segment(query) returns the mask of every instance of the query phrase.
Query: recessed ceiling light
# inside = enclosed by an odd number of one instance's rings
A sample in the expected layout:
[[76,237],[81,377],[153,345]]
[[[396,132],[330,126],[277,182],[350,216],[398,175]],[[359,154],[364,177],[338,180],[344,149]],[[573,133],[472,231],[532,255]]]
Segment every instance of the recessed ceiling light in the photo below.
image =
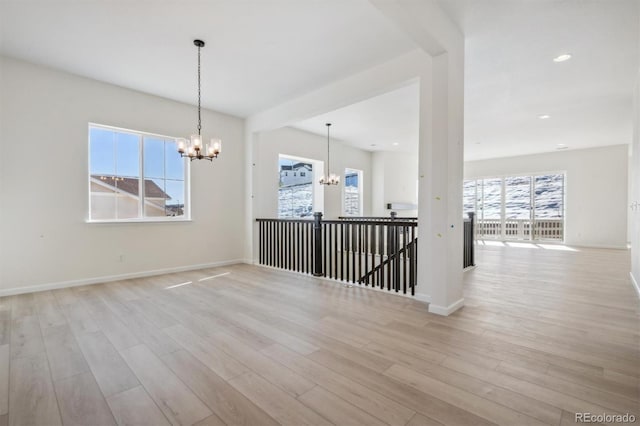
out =
[[538,118],[541,119],[549,119],[550,117],[550,115],[544,114],[543,115],[539,115]]
[[568,60],[571,59],[572,55],[567,53],[568,54],[562,54],[554,58],[553,61],[558,63],[559,62],[563,62]]
[[557,145],[556,149],[559,150],[564,150],[570,148],[565,144],[557,144]]
[[393,146],[397,146],[400,144],[398,142],[394,142],[393,145]]
[[369,145],[372,147],[376,147],[378,145],[374,144]]

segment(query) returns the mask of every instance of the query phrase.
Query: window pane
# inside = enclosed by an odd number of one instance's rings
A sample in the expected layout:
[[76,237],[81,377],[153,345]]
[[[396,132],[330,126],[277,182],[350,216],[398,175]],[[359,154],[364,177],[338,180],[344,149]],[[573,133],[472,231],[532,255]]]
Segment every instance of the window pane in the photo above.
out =
[[483,179],[483,219],[501,219],[501,203],[502,183],[500,178],[496,178],[492,179]]
[[170,198],[166,200],[166,216],[184,216],[185,188],[184,181],[172,180],[165,180],[165,192]]
[[279,182],[278,205],[278,214],[280,218],[307,217],[313,215],[313,168],[312,164],[292,158],[280,156],[279,161]]
[[97,191],[94,186],[95,184],[92,179],[91,188],[91,210],[90,214],[92,220],[109,220],[116,219],[116,202],[114,193],[103,191],[99,186]]
[[111,176],[116,174],[115,167],[115,135],[113,131],[96,128],[90,128],[90,171],[91,175],[107,175]]
[[165,209],[165,203],[169,195],[165,191],[165,179],[145,179],[145,203],[144,208],[146,217],[162,217],[166,216]]
[[466,219],[468,212],[475,212],[476,208],[476,180],[465,180],[463,186],[463,215]]
[[[171,140],[167,140],[165,143],[165,176],[167,179],[184,180],[185,172],[185,159],[183,159],[177,151],[177,144]],[[184,198],[181,199],[184,201]]]
[[346,216],[362,216],[361,207],[361,188],[360,184],[362,173],[361,171],[352,169],[345,169],[344,190],[344,212]]
[[556,219],[564,217],[564,174],[553,174],[549,175],[535,176],[535,215],[536,219]]
[[139,150],[139,137],[134,134],[116,132],[115,134],[116,146],[116,176],[125,177],[123,176],[134,177],[140,177]]
[[144,173],[147,178],[164,178],[164,140],[150,137],[144,137]]
[[145,217],[174,216],[183,216],[185,199],[184,164],[184,160],[179,155],[174,141],[150,137],[145,137]]
[[116,175],[115,148],[115,132],[108,130],[96,128],[91,128],[89,133],[90,139],[90,218],[96,220],[107,220],[116,219],[116,192],[117,190],[113,184]]
[[505,177],[505,211],[506,219],[530,219],[531,211],[531,176],[520,176],[518,177]]

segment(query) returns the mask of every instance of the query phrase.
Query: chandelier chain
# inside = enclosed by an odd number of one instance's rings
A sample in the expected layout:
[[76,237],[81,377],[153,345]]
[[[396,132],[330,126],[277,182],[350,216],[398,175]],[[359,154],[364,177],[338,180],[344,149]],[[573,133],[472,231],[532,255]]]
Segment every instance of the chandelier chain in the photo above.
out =
[[197,127],[199,136],[201,133],[201,58],[200,51],[201,53],[201,48],[198,44],[198,66],[197,70],[198,90],[198,125]]
[[327,128],[327,178],[330,174],[330,134],[329,136],[330,130],[330,123],[328,123],[326,124]]

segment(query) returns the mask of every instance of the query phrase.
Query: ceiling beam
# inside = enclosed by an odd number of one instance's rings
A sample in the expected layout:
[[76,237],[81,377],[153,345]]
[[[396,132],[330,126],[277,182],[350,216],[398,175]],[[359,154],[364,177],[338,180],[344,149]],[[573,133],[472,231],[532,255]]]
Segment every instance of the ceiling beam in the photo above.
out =
[[272,130],[323,114],[408,85],[415,82],[421,74],[422,70],[430,63],[430,57],[420,49],[416,49],[386,62],[332,83],[300,97],[288,101],[248,117],[246,121],[247,133]]

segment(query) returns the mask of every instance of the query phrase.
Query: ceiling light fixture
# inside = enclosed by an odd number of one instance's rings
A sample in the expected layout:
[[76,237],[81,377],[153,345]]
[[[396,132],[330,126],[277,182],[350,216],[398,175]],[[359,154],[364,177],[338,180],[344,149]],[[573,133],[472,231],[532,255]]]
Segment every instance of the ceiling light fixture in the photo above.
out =
[[549,119],[550,117],[550,115],[544,114],[543,115],[539,115],[538,118],[543,120],[545,119]]
[[326,123],[327,129],[327,178],[323,175],[318,182],[322,185],[338,185],[340,181],[340,176],[330,173],[330,129],[331,123]]
[[198,133],[190,136],[189,140],[182,138],[177,139],[178,151],[182,157],[188,157],[192,161],[196,159],[200,160],[205,159],[212,161],[220,155],[222,142],[221,139],[212,138],[209,144],[203,146],[203,142],[201,134],[201,57],[200,53],[201,49],[205,45],[204,41],[196,39],[192,42],[197,46],[198,52],[197,83],[198,81],[198,122],[197,127]]
[[571,59],[572,55],[567,53],[568,54],[562,54],[554,58],[553,61],[557,63],[564,62],[570,59]]
[[398,142],[394,142],[393,145],[393,146],[397,146],[400,144]]
[[559,150],[564,150],[570,148],[565,144],[557,144],[557,145],[556,149]]

